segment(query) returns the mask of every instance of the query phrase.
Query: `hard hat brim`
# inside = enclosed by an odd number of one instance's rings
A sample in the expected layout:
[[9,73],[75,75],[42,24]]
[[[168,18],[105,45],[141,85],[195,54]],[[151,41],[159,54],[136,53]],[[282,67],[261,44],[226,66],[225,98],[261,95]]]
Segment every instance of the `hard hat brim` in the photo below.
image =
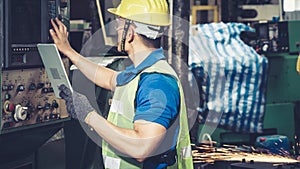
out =
[[113,14],[117,15],[116,10],[117,12],[117,8],[111,8],[107,9],[107,11]]

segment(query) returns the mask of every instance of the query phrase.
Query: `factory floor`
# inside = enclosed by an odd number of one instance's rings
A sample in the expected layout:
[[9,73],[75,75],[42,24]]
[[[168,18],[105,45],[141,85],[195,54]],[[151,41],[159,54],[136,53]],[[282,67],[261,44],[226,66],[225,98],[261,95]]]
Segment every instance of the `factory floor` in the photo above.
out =
[[36,169],[65,169],[65,143],[64,139],[59,139],[61,140],[57,140],[50,142],[46,143],[37,151],[36,156]]
[[66,169],[65,161],[65,141],[64,139],[61,139],[49,142],[48,142],[43,145],[33,154],[17,160],[9,162],[5,164],[0,164],[0,168],[3,169]]

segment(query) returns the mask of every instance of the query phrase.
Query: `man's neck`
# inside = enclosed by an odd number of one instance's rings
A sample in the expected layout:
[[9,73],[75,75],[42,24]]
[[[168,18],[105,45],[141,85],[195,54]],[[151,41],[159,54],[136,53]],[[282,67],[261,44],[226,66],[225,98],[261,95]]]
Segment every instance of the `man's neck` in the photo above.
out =
[[136,68],[139,64],[140,64],[155,50],[157,49],[155,48],[146,48],[142,50],[140,50],[136,52],[131,56],[129,56],[133,63]]

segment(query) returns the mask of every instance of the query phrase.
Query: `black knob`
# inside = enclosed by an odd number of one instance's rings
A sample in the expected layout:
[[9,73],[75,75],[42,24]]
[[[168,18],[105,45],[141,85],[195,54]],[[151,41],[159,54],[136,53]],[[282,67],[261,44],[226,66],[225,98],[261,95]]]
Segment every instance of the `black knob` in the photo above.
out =
[[54,90],[51,86],[50,88],[49,86],[48,91],[50,93],[54,92]]
[[25,90],[25,86],[23,85],[18,85],[17,90],[17,92],[24,91]]
[[42,122],[43,121],[43,117],[40,115],[38,115],[37,119],[36,117],[36,122]]
[[46,121],[50,119],[49,115],[45,115],[44,118],[45,122]]
[[13,90],[14,89],[14,85],[8,85],[8,90]]
[[60,115],[51,113],[50,115],[50,119],[58,119],[60,117],[58,116]]
[[35,83],[31,83],[29,86],[28,90],[36,90],[36,88],[37,88]]
[[52,108],[58,108],[59,106],[56,100],[53,100],[52,103],[51,107],[52,105]]
[[49,103],[45,103],[44,108],[44,110],[47,110],[51,108],[51,104]]
[[48,91],[48,88],[42,88],[42,91],[40,92],[44,93],[48,93],[49,89]]
[[43,83],[38,83],[37,85],[37,89],[39,89],[43,88],[45,84]]

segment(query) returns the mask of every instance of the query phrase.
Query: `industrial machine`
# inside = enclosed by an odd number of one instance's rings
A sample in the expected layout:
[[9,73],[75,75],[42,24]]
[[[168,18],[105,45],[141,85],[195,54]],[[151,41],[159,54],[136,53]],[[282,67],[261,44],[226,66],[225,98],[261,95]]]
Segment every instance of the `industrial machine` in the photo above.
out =
[[296,70],[297,59],[300,51],[300,34],[299,30],[300,26],[300,21],[283,21],[281,22],[273,22],[257,24],[256,28],[258,35],[257,46],[257,50],[267,56],[269,61],[268,79],[267,86],[267,98],[266,111],[264,123],[264,128],[276,128],[279,134],[288,136],[291,143],[291,148],[295,151],[294,154],[299,154],[299,126],[298,122],[300,113],[299,108],[300,94],[299,92],[300,78]]
[[[270,21],[265,23],[258,23],[254,25],[256,32],[255,36],[251,34],[252,40],[246,40],[248,44],[252,46],[256,51],[262,55],[265,55],[268,59],[267,83],[266,96],[266,104],[263,127],[265,128],[263,135],[267,135],[278,134],[287,136],[290,143],[291,153],[299,154],[299,125],[298,123],[300,115],[299,103],[300,99],[299,87],[300,83],[300,77],[296,70],[297,59],[300,51],[300,32],[298,31],[300,27],[300,21],[290,21],[272,22]],[[220,134],[221,142],[226,143],[235,143],[237,142],[245,144],[254,144],[256,137],[260,134],[251,135],[244,133],[227,133],[223,130]]]
[[[247,3],[245,1],[222,0],[222,21],[227,22],[246,22],[249,24],[253,25],[256,31],[256,35],[251,35],[253,40],[247,41],[258,53],[263,54],[268,58],[268,76],[266,96],[266,107],[264,121],[264,128],[269,129],[275,129],[277,133],[288,136],[288,137],[291,142],[291,148],[295,150],[294,154],[299,154],[299,126],[298,124],[300,111],[299,107],[300,93],[298,92],[300,83],[300,78],[296,70],[297,59],[300,51],[300,31],[299,33],[300,24],[300,20],[293,20],[292,18],[282,21],[284,17],[280,15],[288,15],[288,12],[282,10],[283,1],[279,0],[277,4],[272,4],[273,1],[246,1],[252,3]],[[243,140],[240,135],[235,135],[240,138],[235,140]],[[230,142],[233,137],[229,138],[225,140]],[[270,10],[265,7],[274,8]]]
[[[51,83],[48,78],[36,46],[37,43],[49,43],[53,40],[49,37],[50,18],[58,17],[65,25],[69,26],[69,11],[70,1],[66,0],[4,0],[0,2],[1,13],[0,16],[0,54],[2,63],[1,66],[1,103],[0,124],[0,168],[13,168],[30,167],[34,168],[35,151],[55,134],[63,128],[63,123],[69,120],[65,104],[63,100],[55,97]],[[63,57],[65,67],[69,68],[69,61]]]
[[[213,140],[217,141],[221,145],[225,144],[244,145],[249,145],[254,146],[258,136],[267,135],[282,135],[287,137],[289,141],[289,147],[291,151],[288,153],[299,155],[299,123],[298,123],[300,115],[300,95],[299,91],[300,79],[299,75],[296,70],[296,65],[300,50],[300,34],[299,30],[300,26],[300,21],[286,21],[276,22],[271,21],[263,23],[258,23],[253,26],[257,32],[251,35],[252,40],[246,40],[247,44],[252,46],[257,52],[267,57],[268,63],[266,72],[267,76],[266,83],[266,99],[264,111],[263,126],[264,130],[260,133],[235,132],[221,128],[217,128],[212,135]],[[210,126],[200,125],[198,134],[202,132],[201,130],[211,131],[214,128]],[[205,73],[201,76],[205,77]],[[241,39],[245,39],[243,36]]]
[[[266,88],[266,100],[264,108],[263,131],[259,133],[236,132],[228,129],[226,130],[220,127],[215,130],[214,125],[207,123],[200,125],[198,133],[203,134],[198,139],[199,142],[193,148],[194,168],[214,169],[259,168],[299,168],[299,162],[294,158],[300,155],[299,147],[300,94],[299,90],[300,82],[300,77],[296,69],[297,60],[299,56],[300,48],[300,20],[296,21],[287,21],[258,23],[254,26],[256,33],[246,33],[242,36],[248,36],[249,40],[245,37],[241,37],[247,44],[251,46],[260,54],[266,56],[268,60],[266,71],[261,71],[260,74],[267,75],[265,79],[266,83],[258,88]],[[207,76],[203,70],[199,69],[196,73],[200,76],[199,86],[204,84]],[[253,155],[253,158],[248,156],[247,153]],[[231,159],[231,154],[237,156]],[[213,131],[211,138],[208,134]],[[220,145],[220,150],[216,147]],[[277,154],[278,158],[272,154]]]

